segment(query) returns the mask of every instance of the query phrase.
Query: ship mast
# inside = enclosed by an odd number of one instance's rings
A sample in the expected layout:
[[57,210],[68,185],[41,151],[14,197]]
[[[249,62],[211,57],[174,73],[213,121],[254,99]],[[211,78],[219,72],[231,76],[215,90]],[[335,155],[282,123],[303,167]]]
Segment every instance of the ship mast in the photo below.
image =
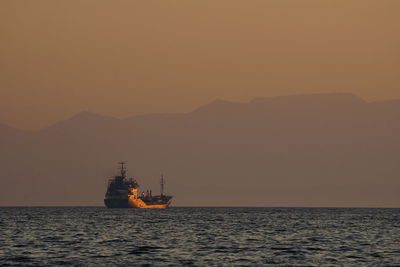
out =
[[161,175],[160,183],[161,189],[161,196],[165,195],[164,194],[164,178],[162,173]]
[[126,167],[125,169],[124,164],[126,164],[126,162],[119,162],[119,163],[121,166],[120,171],[121,169],[121,177],[124,178],[126,177]]

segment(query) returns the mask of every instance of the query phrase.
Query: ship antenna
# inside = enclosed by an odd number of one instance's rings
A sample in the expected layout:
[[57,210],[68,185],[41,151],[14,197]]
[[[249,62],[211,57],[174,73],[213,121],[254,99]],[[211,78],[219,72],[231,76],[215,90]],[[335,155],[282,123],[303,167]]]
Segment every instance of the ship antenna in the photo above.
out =
[[162,173],[161,175],[160,183],[161,189],[161,196],[165,195],[164,194],[164,178]]
[[126,176],[126,167],[125,169],[124,164],[126,164],[126,162],[122,162],[124,161],[118,163],[121,165],[121,175],[124,179]]

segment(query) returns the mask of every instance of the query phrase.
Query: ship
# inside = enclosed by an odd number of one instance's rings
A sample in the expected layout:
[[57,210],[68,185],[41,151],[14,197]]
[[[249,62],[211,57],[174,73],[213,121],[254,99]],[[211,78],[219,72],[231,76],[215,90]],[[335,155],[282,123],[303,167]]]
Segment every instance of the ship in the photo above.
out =
[[153,195],[151,190],[144,191],[139,194],[139,185],[136,179],[132,178],[127,178],[127,170],[125,166],[126,162],[119,162],[120,166],[120,174],[111,179],[108,180],[108,184],[107,189],[104,200],[104,203],[107,208],[147,208],[164,209],[170,206],[173,197],[164,194],[164,188],[165,182],[164,177],[165,176],[161,175],[160,182],[161,189],[160,195]]

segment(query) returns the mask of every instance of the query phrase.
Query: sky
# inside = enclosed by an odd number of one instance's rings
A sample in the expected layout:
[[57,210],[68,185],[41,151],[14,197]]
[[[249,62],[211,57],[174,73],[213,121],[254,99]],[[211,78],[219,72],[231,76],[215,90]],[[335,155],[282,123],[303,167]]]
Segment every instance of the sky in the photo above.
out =
[[248,101],[254,98],[303,93],[351,92],[369,101],[400,98],[400,0],[337,0],[333,1],[309,0],[203,0],[135,1],[73,0],[63,1],[43,0],[29,1],[1,0],[0,5],[0,122],[25,130],[36,130],[83,111],[89,111],[120,118],[149,113],[164,113],[187,112],[219,98],[231,101]]

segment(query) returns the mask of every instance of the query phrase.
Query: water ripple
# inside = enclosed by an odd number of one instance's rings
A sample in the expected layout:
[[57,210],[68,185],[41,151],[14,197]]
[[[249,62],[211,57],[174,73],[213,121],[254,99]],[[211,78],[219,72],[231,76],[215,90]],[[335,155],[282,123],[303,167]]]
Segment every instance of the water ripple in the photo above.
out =
[[400,266],[400,209],[326,209],[294,208],[172,208],[165,210],[135,210],[96,208],[11,208],[0,208],[0,265],[21,266],[94,265],[98,266],[121,265],[164,266],[322,266]]

